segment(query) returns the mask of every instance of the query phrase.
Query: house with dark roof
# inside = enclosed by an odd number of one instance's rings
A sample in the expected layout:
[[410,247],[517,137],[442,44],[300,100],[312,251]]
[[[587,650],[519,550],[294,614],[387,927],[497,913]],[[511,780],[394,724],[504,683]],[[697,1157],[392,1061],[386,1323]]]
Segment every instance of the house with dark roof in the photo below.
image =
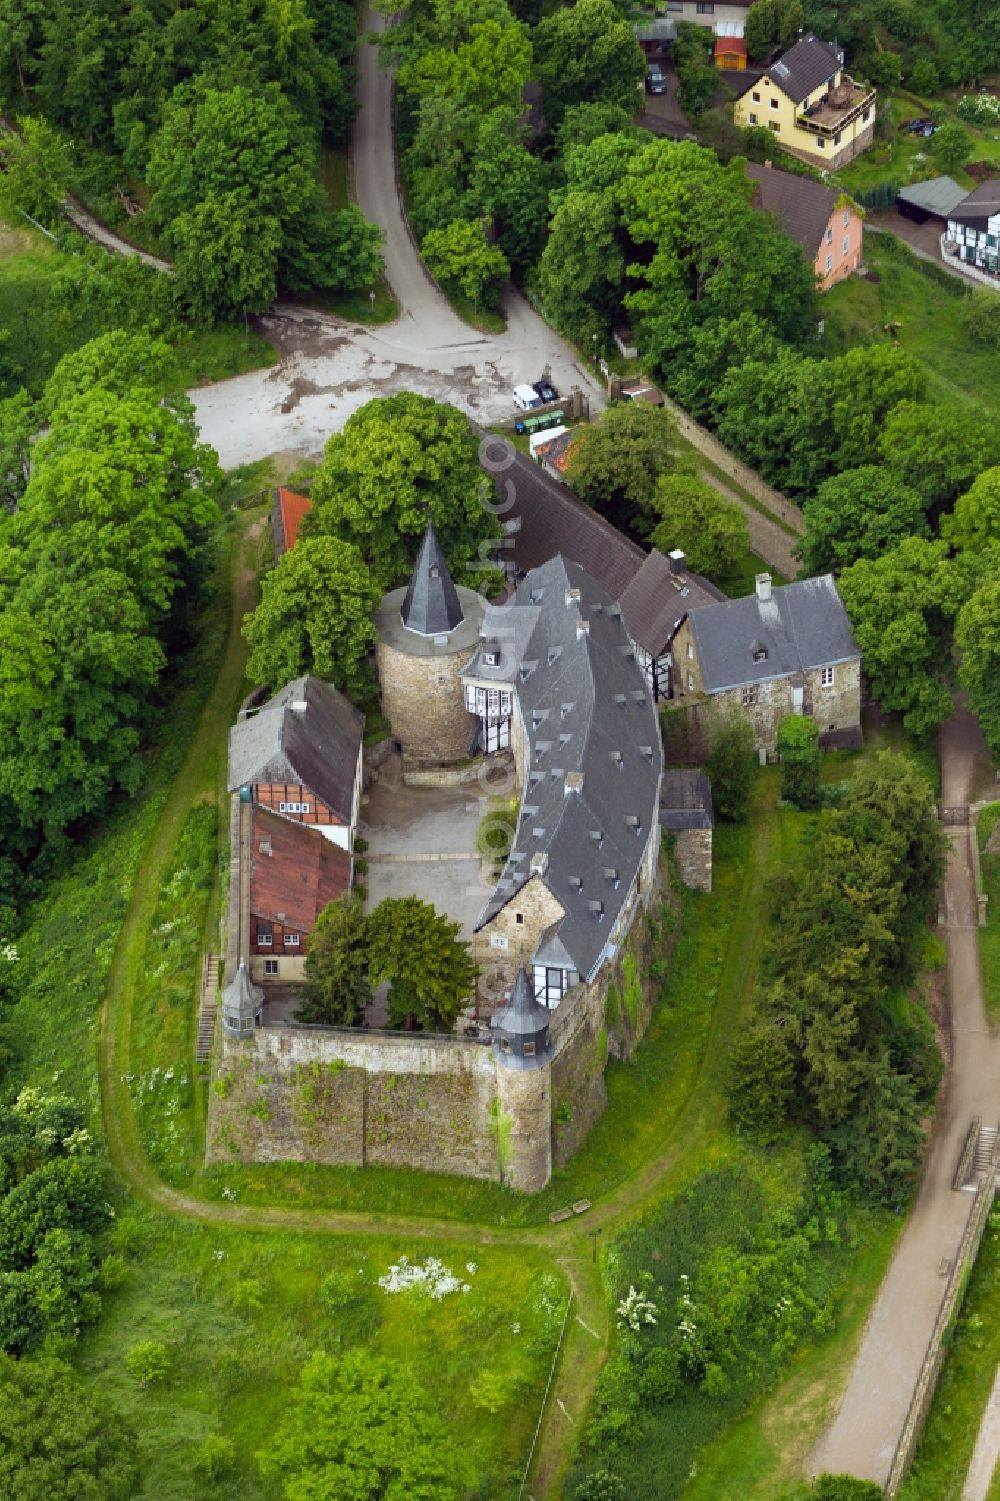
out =
[[502,874],[476,925],[473,945],[483,992],[490,996],[512,984],[522,957],[531,972],[535,999],[551,1011],[577,983],[592,984],[617,955],[637,912],[648,903],[654,884],[659,843],[659,793],[663,764],[656,710],[617,602],[578,565],[558,555],[526,575],[507,604],[485,609],[478,646],[461,675],[470,695],[502,692],[511,709],[510,739],[521,798],[515,837]]
[[978,279],[994,280],[1000,277],[1000,179],[992,179],[982,183],[964,198],[949,214],[943,249],[955,256],[959,268],[972,274],[979,273]]
[[305,950],[319,913],[330,902],[350,892],[352,864],[351,853],[325,837],[316,827],[292,821],[261,806],[253,806],[250,816],[247,895],[249,971],[251,981],[292,982],[302,979]]
[[812,34],[802,38],[748,85],[734,103],[734,122],[741,127],[757,126],[771,130],[776,145],[815,166],[834,170],[869,148],[874,138],[876,91],[866,83],[856,81],[843,71],[843,52]]
[[746,172],[754,185],[753,204],[763,212],[773,214],[787,234],[798,242],[815,273],[819,290],[824,291],[842,279],[863,269],[863,222],[855,204],[844,194],[827,187],[813,179],[781,171],[766,163],[747,163]]
[[677,701],[707,708],[712,725],[743,715],[753,725],[756,750],[772,754],[776,748],[779,723],[789,713],[803,713],[815,718],[823,746],[860,744],[860,695],[861,655],[832,574],[773,588],[770,574],[759,574],[754,594],[692,611],[675,635],[673,645],[672,697]]
[[244,710],[229,734],[228,789],[245,801],[299,824],[314,828],[327,840],[350,852],[353,846],[361,790],[363,715],[332,685],[312,676],[292,680],[258,709]]

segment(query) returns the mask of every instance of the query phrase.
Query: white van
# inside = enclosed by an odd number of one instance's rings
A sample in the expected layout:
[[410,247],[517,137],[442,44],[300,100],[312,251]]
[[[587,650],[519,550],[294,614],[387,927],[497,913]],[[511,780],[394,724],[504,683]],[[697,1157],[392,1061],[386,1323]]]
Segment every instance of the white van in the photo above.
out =
[[521,384],[514,387],[513,396],[514,405],[520,411],[530,411],[535,409],[543,404],[533,386],[525,384]]

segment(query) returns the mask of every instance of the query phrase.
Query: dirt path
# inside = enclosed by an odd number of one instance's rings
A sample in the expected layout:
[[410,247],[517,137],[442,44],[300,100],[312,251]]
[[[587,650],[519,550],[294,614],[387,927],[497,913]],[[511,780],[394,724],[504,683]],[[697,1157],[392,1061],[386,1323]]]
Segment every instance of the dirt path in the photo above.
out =
[[173,272],[170,263],[134,245],[99,221],[86,209],[74,200],[65,199],[63,206],[66,217],[86,236],[115,254],[127,257],[137,257],[153,269],[166,273]]
[[[846,1472],[885,1484],[947,1283],[944,1274],[954,1259],[973,1204],[973,1195],[952,1190],[951,1180],[972,1116],[991,1124],[1000,1117],[1000,1035],[990,1032],[984,1009],[979,954],[976,899],[970,843],[975,831],[966,826],[949,829],[950,845],[944,895],[953,1052],[917,1199],[877,1298],[837,1417],[812,1454],[809,1472]],[[968,806],[974,767],[984,748],[979,728],[966,709],[959,707],[941,729],[942,804],[952,807]]]
[[740,507],[748,521],[751,549],[756,555],[790,580],[797,578],[801,565],[793,550],[796,541],[779,525],[751,504],[742,496],[728,486],[711,471],[702,469],[702,478],[723,497]]

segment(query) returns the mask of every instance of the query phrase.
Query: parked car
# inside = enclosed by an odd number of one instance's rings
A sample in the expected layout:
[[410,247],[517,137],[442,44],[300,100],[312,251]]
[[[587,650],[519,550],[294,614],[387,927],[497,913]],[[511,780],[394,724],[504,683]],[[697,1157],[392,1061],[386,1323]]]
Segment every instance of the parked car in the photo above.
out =
[[533,384],[533,389],[542,403],[548,403],[558,401],[560,398],[557,389],[547,380],[543,379]]
[[647,67],[645,83],[646,91],[652,95],[661,95],[667,93],[667,77],[661,64],[654,61],[649,63]]
[[542,400],[532,385],[521,384],[514,387],[513,394],[514,405],[519,411],[530,411],[542,405]]
[[905,122],[903,128],[912,133],[928,138],[932,136],[938,128],[930,117],[921,117]]

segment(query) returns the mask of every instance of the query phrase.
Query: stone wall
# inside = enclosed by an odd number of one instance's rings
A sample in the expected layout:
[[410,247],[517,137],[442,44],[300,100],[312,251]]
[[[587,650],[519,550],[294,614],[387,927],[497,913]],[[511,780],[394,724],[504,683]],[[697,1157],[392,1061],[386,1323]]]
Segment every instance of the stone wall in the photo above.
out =
[[428,762],[460,760],[470,755],[479,722],[465,708],[460,672],[468,656],[468,649],[450,652],[443,646],[437,655],[409,655],[380,640],[377,644],[377,662],[383,709],[405,758]]
[[538,1191],[548,1183],[553,1165],[551,1144],[552,1114],[552,1068],[547,1066],[521,1071],[498,1062],[496,1066],[497,1100],[492,1119],[497,1139],[497,1149],[502,1165],[502,1181],[514,1188],[528,1192]]
[[[564,1036],[551,1068],[552,1095],[551,1151],[554,1166],[561,1166],[575,1154],[604,1110],[607,1100],[604,1072],[607,1054],[607,1033],[605,1027],[605,999],[610,969],[591,986],[579,985],[570,992],[574,1026]],[[565,997],[556,1014],[568,1005]]]
[[539,876],[534,876],[509,900],[492,921],[473,935],[473,955],[480,968],[478,993],[484,1004],[499,1003],[506,988],[512,987],[522,956],[526,965],[530,965],[544,932],[564,915],[564,910]]
[[681,880],[689,888],[709,892],[712,888],[713,831],[710,828],[677,831],[673,836],[673,854]]

